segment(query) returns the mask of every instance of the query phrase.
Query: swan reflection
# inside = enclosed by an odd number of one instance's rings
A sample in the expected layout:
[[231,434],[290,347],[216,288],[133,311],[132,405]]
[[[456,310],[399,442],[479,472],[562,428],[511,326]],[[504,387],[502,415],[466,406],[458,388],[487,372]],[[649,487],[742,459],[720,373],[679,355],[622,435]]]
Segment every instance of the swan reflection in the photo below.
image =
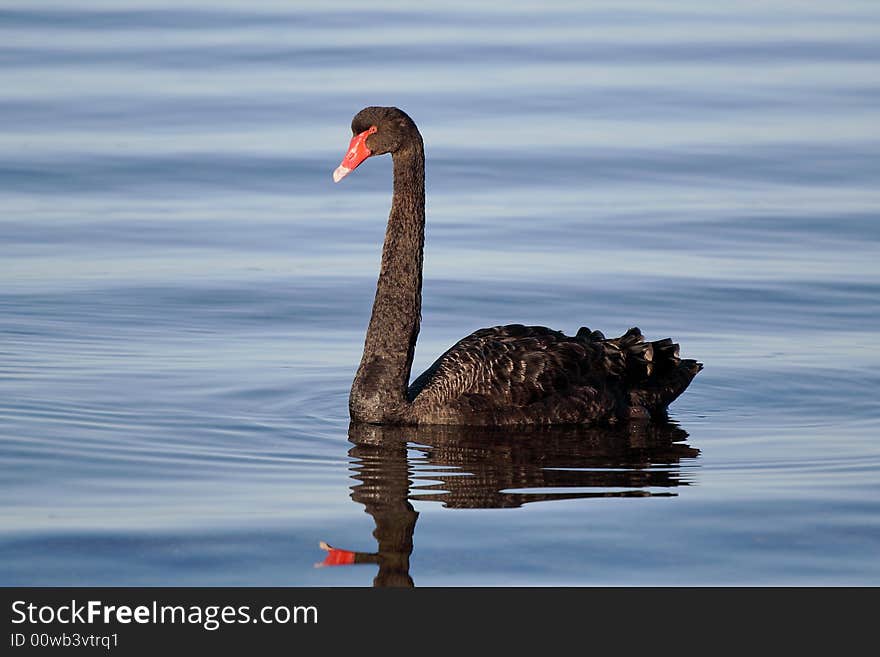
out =
[[363,504],[377,525],[373,533],[379,547],[376,552],[353,552],[321,543],[327,554],[322,566],[373,563],[379,567],[374,586],[414,586],[408,569],[418,515],[410,501],[436,501],[449,508],[512,508],[539,501],[609,497],[675,496],[674,488],[689,485],[682,477],[681,460],[697,458],[699,451],[684,442],[688,433],[671,423],[633,423],[614,428],[559,427],[545,428],[405,427],[351,424],[349,432],[352,477],[357,483],[351,488],[353,501]]

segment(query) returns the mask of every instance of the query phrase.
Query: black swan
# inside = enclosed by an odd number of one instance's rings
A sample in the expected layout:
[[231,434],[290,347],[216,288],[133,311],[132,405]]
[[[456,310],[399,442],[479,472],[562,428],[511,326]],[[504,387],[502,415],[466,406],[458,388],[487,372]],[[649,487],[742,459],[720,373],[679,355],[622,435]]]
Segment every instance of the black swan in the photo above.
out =
[[680,360],[678,346],[670,338],[647,343],[637,327],[618,338],[606,339],[601,332],[582,327],[574,337],[540,326],[507,325],[479,330],[456,343],[410,385],[409,380],[420,321],[425,212],[425,165],[423,139],[412,118],[396,107],[366,107],[353,118],[350,148],[332,177],[337,183],[370,156],[391,153],[393,162],[393,199],[386,231],[376,294],[361,361],[348,398],[351,418],[355,422],[407,425],[502,425],[614,423],[620,420],[664,416],[668,405],[683,392],[703,366],[695,360]]

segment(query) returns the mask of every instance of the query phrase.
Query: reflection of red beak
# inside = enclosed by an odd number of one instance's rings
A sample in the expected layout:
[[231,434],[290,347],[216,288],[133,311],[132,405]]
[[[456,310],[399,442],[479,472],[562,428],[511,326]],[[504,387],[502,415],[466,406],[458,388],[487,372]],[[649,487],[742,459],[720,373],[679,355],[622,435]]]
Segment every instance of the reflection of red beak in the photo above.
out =
[[332,547],[322,540],[319,544],[320,548],[324,550],[328,553],[323,562],[316,564],[316,567],[349,565],[355,562],[355,552],[340,549]]
[[369,135],[374,134],[377,130],[376,126],[372,126],[367,130],[353,137],[350,143],[349,148],[340,165],[333,173],[333,178],[334,182],[338,182],[365,160],[371,153],[370,149],[366,147],[366,140]]

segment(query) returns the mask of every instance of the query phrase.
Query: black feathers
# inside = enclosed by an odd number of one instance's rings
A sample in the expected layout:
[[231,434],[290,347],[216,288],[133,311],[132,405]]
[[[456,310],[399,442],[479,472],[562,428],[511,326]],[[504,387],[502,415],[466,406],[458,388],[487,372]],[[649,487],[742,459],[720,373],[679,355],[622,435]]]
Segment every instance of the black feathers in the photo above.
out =
[[624,418],[658,416],[664,413],[668,404],[683,391],[699,369],[693,362],[678,360],[678,346],[668,339],[647,343],[638,328],[632,328],[619,338],[605,339],[601,332],[582,327],[574,338],[545,327],[510,325],[480,330],[461,340],[444,354],[409,387],[408,395],[417,423],[442,424],[565,424],[617,421]]

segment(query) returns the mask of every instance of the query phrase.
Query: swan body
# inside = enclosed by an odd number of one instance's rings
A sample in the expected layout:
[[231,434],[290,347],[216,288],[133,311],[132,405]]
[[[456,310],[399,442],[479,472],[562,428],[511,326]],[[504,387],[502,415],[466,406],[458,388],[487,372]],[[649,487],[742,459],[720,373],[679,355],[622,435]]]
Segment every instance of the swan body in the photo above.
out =
[[394,189],[374,306],[367,331],[363,356],[352,386],[349,403],[352,421],[378,424],[427,425],[479,425],[486,426],[614,423],[620,420],[664,416],[668,405],[685,390],[703,365],[679,356],[679,347],[670,338],[647,343],[637,327],[618,338],[606,339],[601,332],[582,327],[574,337],[540,326],[512,325],[481,329],[457,342],[409,385],[409,378],[420,323],[424,222],[424,149],[421,135],[409,115],[394,107],[367,107],[353,118],[351,147],[333,177],[337,183],[369,156],[391,153],[394,166]]

